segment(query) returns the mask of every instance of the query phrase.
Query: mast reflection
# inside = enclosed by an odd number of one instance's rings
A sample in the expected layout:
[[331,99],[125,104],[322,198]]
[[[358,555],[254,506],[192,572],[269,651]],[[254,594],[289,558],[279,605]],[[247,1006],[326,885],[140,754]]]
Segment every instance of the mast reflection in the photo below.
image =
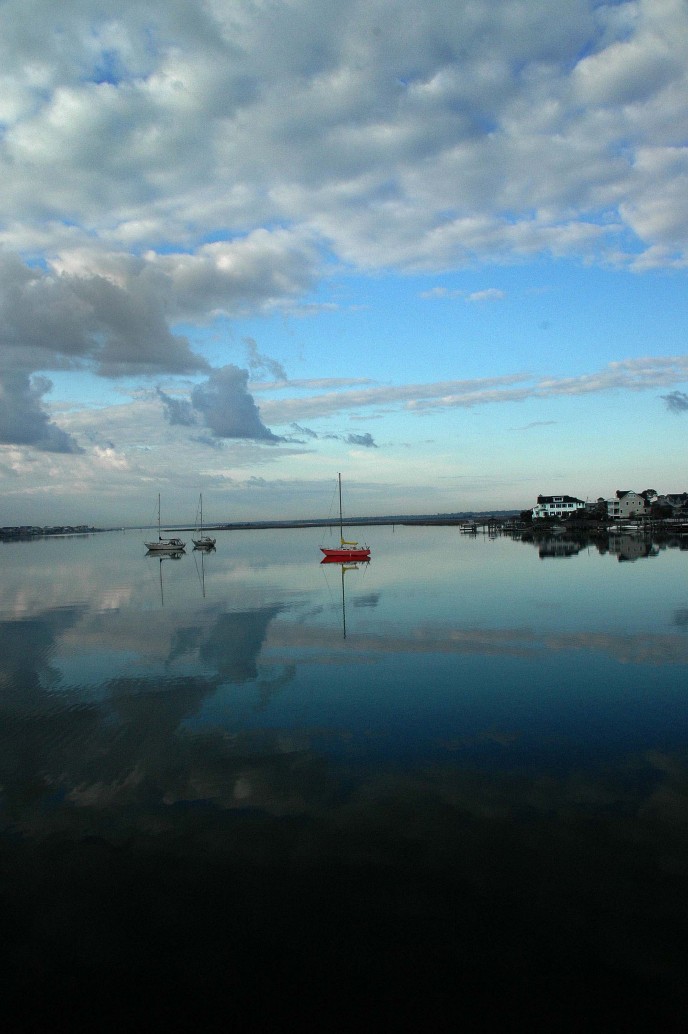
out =
[[164,606],[164,593],[163,582],[162,565],[165,560],[180,560],[184,554],[184,550],[173,551],[169,551],[163,554],[154,551],[148,550],[145,556],[148,557],[153,557],[159,560],[160,568],[159,575],[161,606]]
[[363,559],[356,562],[338,560],[337,558],[327,556],[321,561],[321,565],[333,565],[338,566],[341,570],[341,596],[342,616],[343,638],[346,639],[346,611],[345,588],[345,574],[350,571],[354,570],[358,570],[361,565],[366,565],[370,562],[369,559]]

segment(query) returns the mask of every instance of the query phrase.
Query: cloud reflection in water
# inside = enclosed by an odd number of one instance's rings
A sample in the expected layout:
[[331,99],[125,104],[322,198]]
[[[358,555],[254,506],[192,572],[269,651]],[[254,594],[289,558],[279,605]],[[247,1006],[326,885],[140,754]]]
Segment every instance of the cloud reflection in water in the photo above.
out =
[[[650,1017],[668,1031],[685,1006],[688,786],[684,691],[686,639],[671,621],[681,601],[658,581],[645,584],[668,606],[668,627],[636,632],[551,627],[527,599],[505,627],[471,627],[467,609],[403,625],[392,613],[396,583],[358,595],[359,583],[351,581],[352,635],[341,639],[337,610],[318,597],[318,583],[290,572],[291,583],[268,589],[246,582],[252,605],[231,610],[225,600],[243,598],[236,585],[183,607],[173,593],[165,609],[50,607],[4,623],[0,667],[0,761],[4,930],[15,994],[32,1003],[36,1030],[46,1018],[29,988],[39,980],[45,1003],[66,997],[75,1014],[98,994],[120,1020],[144,988],[157,1005],[209,1029],[209,1007],[277,1022],[284,1010],[356,1026],[364,1015],[389,1023],[401,1004],[418,1026],[430,998],[443,1015],[479,1016],[489,1024],[523,1009],[554,1016],[564,1000],[572,1017]],[[214,589],[223,584],[220,553]],[[79,682],[79,642],[85,662]]]

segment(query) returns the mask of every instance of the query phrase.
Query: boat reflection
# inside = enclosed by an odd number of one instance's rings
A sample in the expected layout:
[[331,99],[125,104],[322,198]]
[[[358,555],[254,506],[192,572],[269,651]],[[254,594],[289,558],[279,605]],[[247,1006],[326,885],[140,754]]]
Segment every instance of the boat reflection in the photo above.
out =
[[321,566],[338,566],[341,570],[341,596],[342,616],[343,638],[346,639],[346,611],[345,588],[345,574],[350,571],[357,570],[362,566],[367,566],[370,562],[370,558],[359,559],[355,562],[339,559],[335,557],[326,555],[321,561]]
[[[202,595],[205,599],[205,569],[204,564],[205,556],[217,551],[214,545],[209,546],[205,546],[195,546],[193,551],[194,561],[197,573],[202,590]],[[200,555],[200,566],[198,560],[198,555]]]
[[159,574],[160,588],[161,606],[164,606],[164,594],[162,568],[164,560],[180,560],[185,554],[184,549],[172,550],[168,550],[164,552],[149,549],[144,556],[149,557],[153,557],[159,560],[160,568]]

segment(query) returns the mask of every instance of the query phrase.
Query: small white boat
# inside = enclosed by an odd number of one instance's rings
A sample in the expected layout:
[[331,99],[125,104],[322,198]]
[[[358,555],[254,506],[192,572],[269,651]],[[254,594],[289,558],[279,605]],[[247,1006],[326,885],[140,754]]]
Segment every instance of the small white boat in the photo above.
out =
[[203,534],[202,492],[199,498],[199,511],[200,515],[196,533],[197,537],[193,537],[194,549],[208,550],[214,548],[216,543],[216,539],[210,536]]
[[158,494],[158,539],[144,543],[149,552],[156,553],[177,553],[182,552],[185,548],[186,543],[177,537],[162,538],[161,534],[160,511],[160,494]]

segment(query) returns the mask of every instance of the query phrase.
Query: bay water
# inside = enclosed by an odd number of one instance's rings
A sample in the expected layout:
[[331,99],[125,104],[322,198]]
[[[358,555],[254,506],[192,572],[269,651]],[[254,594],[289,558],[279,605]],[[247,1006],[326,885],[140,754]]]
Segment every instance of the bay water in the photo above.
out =
[[145,533],[128,530],[0,545],[0,888],[3,984],[19,1030],[50,1030],[57,1010],[77,1029],[145,1029],[154,1023],[182,1030],[389,1029],[392,1023],[405,1029],[492,1029],[625,1030],[638,1021],[646,1030],[684,1030],[688,1016],[688,541],[619,534],[593,540],[562,535],[467,535],[454,526],[361,528],[373,550],[370,564],[322,564],[319,529],[219,531],[211,553],[188,550],[180,558],[145,555]]

